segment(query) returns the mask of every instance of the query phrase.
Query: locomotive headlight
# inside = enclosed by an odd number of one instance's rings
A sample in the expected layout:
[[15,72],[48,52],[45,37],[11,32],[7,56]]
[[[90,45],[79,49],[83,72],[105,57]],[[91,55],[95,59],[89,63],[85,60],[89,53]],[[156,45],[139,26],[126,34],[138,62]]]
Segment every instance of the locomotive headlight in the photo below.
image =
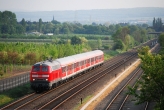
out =
[[32,80],[35,81],[35,79]]
[[48,81],[48,79],[45,80]]

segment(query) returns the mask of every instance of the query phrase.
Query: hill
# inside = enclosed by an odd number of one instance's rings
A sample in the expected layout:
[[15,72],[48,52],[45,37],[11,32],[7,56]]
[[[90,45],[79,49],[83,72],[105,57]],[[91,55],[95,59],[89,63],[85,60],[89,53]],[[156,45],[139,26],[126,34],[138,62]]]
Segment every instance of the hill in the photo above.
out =
[[48,11],[30,12],[15,12],[17,17],[17,20],[20,21],[23,19],[21,18],[25,18],[25,20],[36,21],[38,21],[40,17],[44,21],[51,21],[53,18],[54,15],[54,19],[61,22],[69,21],[70,22],[77,21],[81,23],[90,23],[94,22],[101,23],[108,22],[112,23],[123,22],[132,22],[137,20],[144,21],[150,21],[150,19],[152,23],[153,18],[156,17],[164,18],[164,8],[153,8],[151,7],[147,8],[136,8],[118,9],[102,9],[88,10],[64,11]]

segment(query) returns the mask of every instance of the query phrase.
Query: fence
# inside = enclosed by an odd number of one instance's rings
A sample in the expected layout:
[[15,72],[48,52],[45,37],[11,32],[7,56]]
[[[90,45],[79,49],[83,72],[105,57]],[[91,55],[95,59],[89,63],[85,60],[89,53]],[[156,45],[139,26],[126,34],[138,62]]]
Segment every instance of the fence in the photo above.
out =
[[25,73],[27,74],[18,75],[20,76],[15,76],[11,78],[0,80],[0,92],[4,92],[5,90],[9,90],[10,89],[18,86],[26,83],[29,82],[30,78],[30,77],[29,73]]

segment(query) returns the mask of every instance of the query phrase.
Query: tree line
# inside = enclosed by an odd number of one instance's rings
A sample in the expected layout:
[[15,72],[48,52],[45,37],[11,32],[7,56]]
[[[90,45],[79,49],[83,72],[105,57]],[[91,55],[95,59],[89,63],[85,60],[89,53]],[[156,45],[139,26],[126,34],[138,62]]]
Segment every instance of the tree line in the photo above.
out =
[[[70,43],[57,45],[56,44],[46,43],[24,43],[20,42],[12,43],[2,43],[1,41],[0,46],[0,74],[1,76],[5,74],[3,73],[7,73],[12,72],[12,70],[14,66],[31,65],[35,64],[37,62],[44,61],[50,58],[51,58],[55,59],[72,55],[84,52],[91,50],[91,48],[87,45],[80,44],[78,45],[71,45]],[[31,69],[31,66],[30,67]]]
[[[99,24],[93,23],[90,25],[83,25],[79,23],[73,23],[67,22],[61,23],[53,19],[51,22],[43,22],[41,18],[37,21],[27,21],[23,18],[20,22],[17,22],[15,14],[9,11],[3,11],[5,12],[0,12],[0,29],[1,27],[0,33],[0,37],[3,38],[25,38],[30,39],[34,38],[39,39],[48,39],[46,38],[52,39],[60,39],[59,43],[61,44],[68,43],[64,41],[66,40],[64,39],[73,39],[71,38],[76,36],[71,36],[71,34],[84,34],[91,35],[84,38],[89,39],[94,39],[99,40],[97,39],[105,40],[110,38],[106,37],[112,34],[112,38],[115,42],[113,49],[118,49],[125,50],[132,47],[144,42],[152,38],[152,35],[147,36],[147,32],[150,32],[155,31],[151,28],[147,28],[148,26],[147,24],[137,25],[130,25],[127,23],[112,24],[108,25],[104,24]],[[40,36],[34,35],[25,35],[25,33],[36,32],[36,31],[44,34]],[[107,36],[97,38],[95,35],[107,35]],[[45,35],[47,33],[51,33],[55,34],[53,36],[49,36]],[[72,42],[72,44],[77,44],[77,42]],[[78,35],[78,37],[82,37],[80,36]],[[56,38],[56,36],[60,37]],[[76,41],[78,40],[73,40]]]
[[113,48],[113,49],[117,49],[126,50],[135,46],[139,45],[140,43],[144,43],[144,42],[153,38],[154,37],[156,36],[146,34],[149,32],[155,31],[153,29],[149,28],[144,28],[134,25],[128,25],[130,26],[126,26],[119,28],[112,36],[113,41],[114,39],[115,44]]
[[164,29],[164,26],[162,22],[162,19],[160,18],[156,18],[158,19],[154,18],[153,21],[153,26],[152,26],[155,31],[157,32],[161,32],[162,31],[163,33]]
[[[0,25],[1,31],[0,29],[0,34],[22,34],[30,32],[36,32],[36,31],[44,34],[51,33],[55,34],[53,35],[64,34],[72,34],[70,33],[79,34],[92,34],[107,35],[111,35],[115,33],[117,29],[118,30],[121,27],[129,25],[128,23],[122,23],[114,25],[113,24],[107,25],[109,24],[97,24],[93,22],[92,24],[88,25],[83,25],[79,23],[75,22],[76,23],[65,22],[61,23],[53,19],[49,22],[43,22],[41,18],[37,21],[27,21],[23,18],[20,22],[17,21],[15,13],[9,12],[11,11],[7,11],[1,12],[0,10]],[[141,24],[143,25],[139,25],[137,26],[142,27],[144,28],[149,26],[146,24]]]
[[7,64],[20,64],[25,65],[29,64],[30,65],[35,63],[36,62],[42,61],[46,60],[46,59],[51,57],[54,59],[55,59],[59,58],[76,54],[84,52],[85,50],[87,51],[91,50],[89,49],[91,48],[86,45],[80,44],[82,45],[72,45],[68,43],[66,44],[61,44],[59,45],[47,43],[41,44],[43,43],[25,43],[17,42],[15,43],[0,43],[0,64],[4,65]]

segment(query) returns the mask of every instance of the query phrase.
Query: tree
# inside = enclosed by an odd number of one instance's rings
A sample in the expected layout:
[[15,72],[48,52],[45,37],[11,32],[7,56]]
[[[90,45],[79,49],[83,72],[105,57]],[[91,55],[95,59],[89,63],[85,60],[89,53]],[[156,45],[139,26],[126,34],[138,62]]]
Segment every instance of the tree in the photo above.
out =
[[123,50],[124,48],[124,42],[123,44],[122,40],[118,39],[117,41],[116,39],[115,45],[113,47],[114,50],[119,49]]
[[130,38],[129,33],[129,28],[127,27],[122,27],[124,28],[119,28],[116,32],[112,37],[113,38],[115,42],[114,49],[124,49],[124,45],[126,45],[128,47],[130,43],[129,44],[130,39],[129,36]]
[[80,38],[80,37],[75,36],[71,38],[71,44],[73,45],[78,44],[82,44],[82,42]]
[[39,32],[42,32],[42,19],[40,17],[39,22]]
[[125,38],[129,33],[129,28],[127,27],[122,27],[124,28],[119,28],[113,36],[112,36],[115,40],[120,39],[125,43],[126,43],[126,39]]
[[98,48],[99,50],[102,45],[102,40],[99,38],[97,41]]
[[81,41],[82,44],[84,44],[88,42],[88,40],[84,37],[79,37]]
[[113,25],[109,25],[109,33],[112,35],[115,31],[115,26]]
[[[128,94],[136,96],[135,97],[136,102],[137,100],[137,104],[140,104],[145,102],[149,102],[153,101],[156,102],[156,108],[160,110],[164,110],[164,75],[164,57],[163,57],[160,55],[155,55],[150,53],[149,51],[149,47],[144,47],[140,49],[139,50],[139,56],[141,60],[141,68],[142,68],[144,72],[142,76],[142,80],[138,81],[134,88],[129,87],[129,89]],[[138,91],[138,88],[140,88],[140,91]]]
[[158,32],[163,30],[163,26],[162,19],[160,18],[155,19],[154,17],[153,22],[153,29],[154,29]]
[[24,18],[23,18],[21,22],[21,24],[23,27],[26,32],[26,22]]
[[52,33],[53,32],[53,28],[54,24],[50,22],[49,22],[45,25],[45,29],[44,33]]
[[0,33],[1,35],[1,31],[2,19],[2,12],[0,10]]
[[55,28],[54,33],[54,34],[58,35],[59,33],[59,28]]
[[159,38],[159,42],[161,47],[164,47],[164,33],[160,35]]
[[149,27],[148,24],[144,24],[146,23],[142,24],[143,29],[144,28],[148,28]]
[[15,34],[16,32],[16,26],[17,22],[15,13],[13,13],[9,11],[4,11],[3,13],[2,11],[1,17],[2,23],[1,21],[2,25],[1,23],[2,27],[1,28],[2,34]]
[[135,25],[131,25],[129,26],[128,26],[130,31],[130,35],[131,34],[136,31],[140,29]]
[[123,27],[121,33],[120,32],[121,36],[120,36],[124,43],[126,43],[126,37],[129,33],[129,28],[127,27]]
[[18,24],[16,28],[16,32],[17,34],[21,34],[25,33],[25,28],[20,24]]
[[153,27],[155,30],[156,26],[156,21],[154,17],[153,22]]
[[65,22],[63,23],[62,32],[64,34],[69,34],[70,32],[71,29],[72,31],[72,27],[67,23]]
[[59,24],[61,23],[56,20],[54,20],[54,16],[53,15],[53,20],[51,22],[54,24]]

